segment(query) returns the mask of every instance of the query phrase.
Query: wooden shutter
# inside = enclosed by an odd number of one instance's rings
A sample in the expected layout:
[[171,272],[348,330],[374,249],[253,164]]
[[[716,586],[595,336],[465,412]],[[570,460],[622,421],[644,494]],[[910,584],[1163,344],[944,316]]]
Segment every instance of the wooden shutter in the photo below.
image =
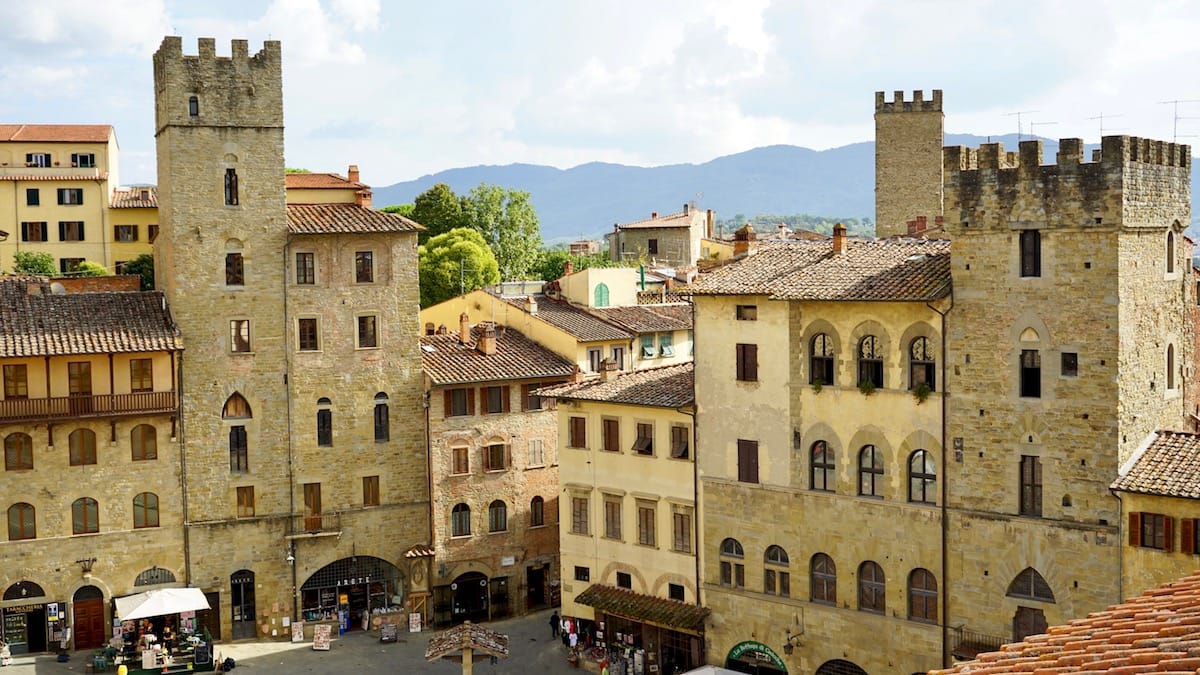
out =
[[1188,518],[1183,518],[1181,521],[1181,552],[1188,554],[1195,554],[1195,529],[1196,519]]
[[1133,546],[1140,546],[1141,542],[1141,512],[1133,512],[1129,514],[1129,532],[1128,545]]
[[[59,241],[66,241],[66,221],[59,221]],[[61,197],[58,203],[62,203]]]
[[746,347],[746,357],[747,379],[751,381],[757,381],[757,344],[748,344]]
[[475,415],[475,390],[471,388],[468,388],[464,390],[467,403],[467,415]]
[[28,230],[28,222],[21,222],[21,241],[29,241]]
[[520,390],[521,401],[520,402],[520,410],[524,412],[529,410],[529,406],[528,408],[530,384],[522,384]]
[[1163,515],[1163,539],[1164,543],[1163,550],[1167,552],[1173,551],[1174,517]]
[[453,403],[452,390],[446,389],[448,390],[444,390],[444,417],[447,418],[453,415]]
[[511,385],[504,385],[501,387],[502,405],[502,412],[507,413],[511,411]]

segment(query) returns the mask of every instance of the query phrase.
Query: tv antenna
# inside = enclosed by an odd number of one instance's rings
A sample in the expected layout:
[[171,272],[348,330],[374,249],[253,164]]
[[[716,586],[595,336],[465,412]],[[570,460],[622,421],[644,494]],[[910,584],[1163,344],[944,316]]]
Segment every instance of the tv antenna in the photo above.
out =
[[[1099,126],[1100,138],[1103,139],[1105,131],[1104,125],[1104,121],[1106,117],[1102,111],[1097,116],[1086,118],[1089,120],[1098,120]],[[1109,115],[1108,118],[1121,117],[1124,115]]]
[[1018,130],[1018,143],[1022,138],[1022,132],[1023,130],[1021,120],[1022,115],[1026,115],[1038,112],[1038,110],[1027,110],[1023,111],[1019,111],[1005,114],[1005,116],[1014,116],[1017,118]]
[[1035,126],[1055,125],[1059,123],[1055,121],[1034,122],[1030,121],[1030,134],[1032,138],[1036,139],[1037,136],[1034,129]]
[[1171,104],[1173,107],[1173,132],[1172,143],[1176,142],[1178,137],[1177,131],[1178,121],[1181,119],[1191,119],[1189,118],[1180,118],[1178,111],[1178,105],[1181,103],[1196,103],[1200,102],[1200,99],[1188,99],[1184,100],[1176,100],[1160,101],[1159,104]]

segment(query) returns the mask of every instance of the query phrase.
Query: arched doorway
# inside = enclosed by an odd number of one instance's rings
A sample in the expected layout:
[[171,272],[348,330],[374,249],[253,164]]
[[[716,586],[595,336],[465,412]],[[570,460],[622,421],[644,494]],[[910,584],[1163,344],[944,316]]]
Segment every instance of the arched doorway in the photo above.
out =
[[851,662],[838,659],[824,662],[816,671],[816,675],[868,675],[862,668]]
[[488,579],[484,574],[477,572],[471,572],[458,576],[451,585],[451,604],[452,622],[456,624],[468,620],[475,622],[487,621],[488,617]]
[[728,654],[725,663],[725,668],[733,671],[758,675],[775,675],[788,672],[786,666],[778,654],[765,644],[757,641],[744,641],[735,645]]
[[44,652],[47,648],[47,639],[46,594],[40,585],[31,581],[20,581],[13,584],[6,589],[3,596],[3,601],[21,601],[20,605],[8,607],[0,611],[3,622],[3,636],[13,654]]
[[76,650],[93,649],[103,646],[106,640],[103,592],[95,586],[90,585],[79,588],[75,593],[73,599],[73,614],[72,623]]
[[253,571],[247,570],[239,570],[231,576],[232,639],[250,639],[256,637],[255,586],[255,575]]
[[344,630],[357,630],[363,627],[363,617],[378,609],[386,609],[403,605],[404,595],[403,575],[397,567],[386,560],[369,556],[355,556],[333,562],[314,573],[301,585],[301,619],[309,621],[339,618]]

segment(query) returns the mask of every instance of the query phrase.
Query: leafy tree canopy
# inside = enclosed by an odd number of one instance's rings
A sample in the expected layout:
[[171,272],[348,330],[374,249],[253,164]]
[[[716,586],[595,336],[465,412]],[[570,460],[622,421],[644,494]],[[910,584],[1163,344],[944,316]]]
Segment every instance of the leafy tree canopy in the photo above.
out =
[[141,276],[141,289],[145,291],[154,289],[154,260],[152,254],[143,253],[125,265],[124,270],[125,274],[135,274]]
[[556,248],[542,251],[533,272],[536,277],[545,281],[550,281],[562,278],[566,261],[570,260],[575,271],[593,267],[615,267],[620,266],[619,262],[610,260],[604,253],[593,254],[573,255],[564,249]]
[[418,265],[421,306],[427,307],[476,289],[498,282],[500,277],[495,257],[480,233],[471,228],[457,228],[430,238],[418,251]]
[[73,272],[73,276],[88,277],[110,276],[108,269],[99,263],[85,260],[77,265]]
[[470,191],[463,201],[462,213],[467,223],[482,234],[495,255],[502,280],[520,280],[527,279],[534,275],[542,244],[537,214],[533,206],[529,192],[482,183]]
[[413,213],[415,208],[414,204],[409,203],[407,204],[390,205],[379,209],[382,212],[396,214],[413,219]]
[[285,167],[285,173],[300,174],[307,174],[312,172],[308,169],[304,168],[299,168]]
[[438,183],[418,196],[414,200],[411,218],[425,227],[426,231],[420,233],[418,238],[419,244],[424,244],[430,239],[456,228],[469,226],[463,218],[463,207],[460,199],[446,183]]
[[803,229],[831,235],[833,226],[839,222],[846,226],[849,236],[874,236],[874,227],[870,218],[832,217],[807,214],[773,215],[763,213],[747,220],[744,214],[737,214],[730,219],[716,221],[716,233],[731,234],[748,222],[760,234],[769,234],[777,231],[778,225],[783,224],[792,230]]
[[14,273],[25,275],[57,276],[58,271],[55,265],[53,255],[49,253],[30,251],[16,251],[14,255]]

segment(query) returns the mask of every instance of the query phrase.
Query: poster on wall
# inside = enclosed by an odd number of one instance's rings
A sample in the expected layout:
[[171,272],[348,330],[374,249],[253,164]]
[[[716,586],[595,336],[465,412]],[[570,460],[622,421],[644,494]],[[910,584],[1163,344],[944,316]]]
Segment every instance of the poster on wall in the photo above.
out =
[[327,624],[319,624],[314,626],[314,635],[312,645],[313,650],[330,650],[331,626]]

